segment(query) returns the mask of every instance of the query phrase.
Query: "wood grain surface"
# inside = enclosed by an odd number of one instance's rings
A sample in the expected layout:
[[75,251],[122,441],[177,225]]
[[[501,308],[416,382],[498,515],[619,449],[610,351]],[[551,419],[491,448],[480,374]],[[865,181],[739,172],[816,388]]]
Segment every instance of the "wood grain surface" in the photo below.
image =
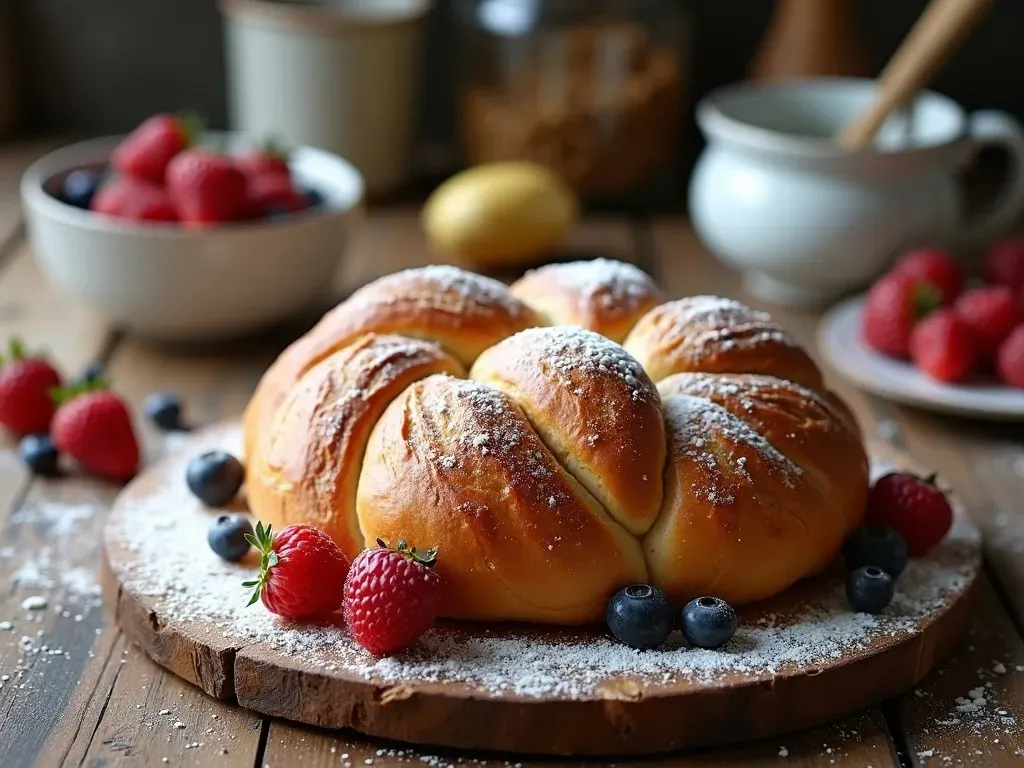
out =
[[[99,609],[79,621],[49,612],[42,620],[20,607],[27,595],[41,594],[56,605],[61,589],[31,589],[11,581],[11,574],[41,560],[42,546],[78,548],[94,553],[98,534],[89,518],[49,527],[37,512],[42,504],[58,517],[87,502],[97,505],[99,520],[116,489],[87,479],[47,482],[31,480],[18,463],[12,441],[0,438],[0,554],[0,621],[14,625],[0,634],[0,696],[0,764],[6,768],[29,766],[309,766],[422,765],[517,765],[519,757],[430,751],[424,755],[398,745],[360,740],[349,733],[320,730],[257,715],[215,699],[148,660]],[[1000,768],[1021,765],[1019,719],[1024,717],[1020,631],[1024,621],[1024,432],[1019,426],[980,425],[895,406],[856,391],[833,377],[830,381],[852,405],[866,432],[903,450],[935,470],[966,501],[971,517],[986,533],[987,572],[974,618],[975,634],[911,694],[831,724],[782,738],[640,762],[662,766],[799,766],[803,768],[985,765]],[[161,349],[117,331],[55,293],[39,273],[26,246],[17,198],[17,178],[43,145],[0,148],[0,340],[18,332],[30,346],[48,348],[66,371],[77,374],[88,362],[109,359],[116,386],[137,407],[148,390],[159,388],[181,392],[193,422],[203,424],[236,416],[266,364],[302,327],[295,326],[242,345],[216,349]],[[653,273],[672,296],[717,292],[767,308],[806,344],[812,344],[818,315],[766,307],[744,293],[735,275],[707,255],[682,217],[585,220],[571,237],[572,249],[634,260]],[[379,274],[430,261],[413,208],[372,209],[366,230],[343,259],[337,283],[338,297]],[[70,655],[39,657],[21,650],[22,635]],[[151,456],[161,453],[166,441],[140,423]],[[975,705],[964,697],[991,682],[992,704]],[[83,556],[96,579],[100,578],[98,560]]]
[[[762,738],[830,721],[908,690],[955,647],[969,621],[970,596],[981,558],[976,543],[957,551],[952,567],[964,567],[965,589],[924,615],[916,631],[905,636],[883,631],[865,639],[862,645],[813,663],[796,664],[757,674],[725,671],[708,681],[682,677],[676,682],[663,683],[661,673],[594,680],[595,692],[570,699],[563,695],[527,696],[464,682],[437,682],[433,676],[395,681],[372,680],[361,674],[345,644],[322,650],[315,660],[281,650],[268,642],[229,636],[224,617],[194,620],[178,620],[165,597],[175,584],[138,584],[132,576],[151,563],[140,561],[140,553],[122,542],[120,531],[150,530],[158,557],[166,537],[206,528],[211,512],[188,499],[180,484],[185,458],[216,448],[232,451],[241,441],[239,424],[230,422],[190,435],[178,448],[182,456],[145,470],[116,500],[107,524],[104,594],[125,634],[157,662],[212,695],[260,713],[330,728],[351,728],[364,734],[418,744],[494,751],[567,755],[610,755],[643,754]],[[741,611],[741,623],[753,626],[827,603],[837,576],[828,575],[802,582],[778,597]],[[594,647],[607,635],[603,628],[574,633],[540,628],[512,629],[516,639],[528,645],[573,642]],[[175,518],[175,529],[146,528],[147,519],[159,511]],[[472,644],[482,634],[468,624],[452,642]]]

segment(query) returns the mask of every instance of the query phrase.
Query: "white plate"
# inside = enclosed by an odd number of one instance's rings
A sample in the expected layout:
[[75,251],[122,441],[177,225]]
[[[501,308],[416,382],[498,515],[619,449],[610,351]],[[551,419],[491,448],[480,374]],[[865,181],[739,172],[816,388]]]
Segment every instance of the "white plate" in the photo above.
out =
[[818,328],[819,350],[830,366],[862,388],[888,399],[932,410],[983,419],[1010,421],[1024,421],[1024,391],[1006,386],[987,378],[968,381],[962,384],[943,384],[930,379],[909,363],[889,358],[869,348],[861,339],[860,329],[863,298],[856,298],[841,303],[826,314]]

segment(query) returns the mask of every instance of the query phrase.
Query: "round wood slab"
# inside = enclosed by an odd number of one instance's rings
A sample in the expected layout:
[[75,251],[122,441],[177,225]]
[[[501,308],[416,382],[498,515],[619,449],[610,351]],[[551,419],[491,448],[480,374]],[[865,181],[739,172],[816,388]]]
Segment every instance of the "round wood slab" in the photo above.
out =
[[687,649],[676,633],[660,651],[635,652],[611,640],[603,629],[563,630],[521,626],[452,625],[435,628],[400,658],[377,659],[353,644],[340,623],[312,626],[283,623],[259,604],[245,608],[247,593],[240,583],[254,576],[255,561],[232,565],[219,560],[208,548],[205,534],[215,514],[190,496],[184,482],[185,465],[193,455],[216,446],[238,451],[240,427],[229,424],[186,437],[180,453],[140,475],[120,495],[107,524],[105,594],[123,630],[156,661],[212,695],[267,715],[409,742],[471,749],[569,755],[618,755],[648,753],[764,737],[826,722],[908,690],[953,646],[968,622],[970,593],[980,566],[980,536],[961,516],[948,538],[929,557],[913,561],[897,583],[897,597],[881,617],[852,613],[844,600],[841,574],[835,571],[802,583],[773,599],[741,610],[738,633],[726,648],[718,651]]

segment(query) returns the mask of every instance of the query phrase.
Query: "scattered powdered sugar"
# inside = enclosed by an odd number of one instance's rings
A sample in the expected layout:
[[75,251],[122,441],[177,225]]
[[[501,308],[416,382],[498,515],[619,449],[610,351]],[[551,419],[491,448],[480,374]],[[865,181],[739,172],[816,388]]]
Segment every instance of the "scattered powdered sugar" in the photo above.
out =
[[786,332],[774,323],[768,314],[751,308],[735,300],[716,296],[700,295],[677,300],[664,305],[659,309],[658,320],[667,323],[666,329],[669,334],[687,338],[696,350],[713,343],[715,349],[722,351],[734,348],[755,348],[767,343],[796,346],[795,340]]
[[638,402],[658,402],[657,390],[638,361],[616,343],[599,334],[574,326],[554,326],[528,329],[509,338],[503,344],[522,347],[526,350],[539,350],[539,361],[542,367],[552,372],[560,383],[579,397],[587,393],[576,373],[586,377],[613,377],[624,385],[631,399]]
[[[84,567],[69,567],[74,549],[80,546],[76,538],[82,535],[81,527],[92,522],[100,507],[94,504],[66,504],[42,500],[27,502],[11,514],[11,521],[20,525],[31,525],[38,529],[48,543],[19,558],[17,567],[10,575],[12,583],[24,590],[56,590],[55,595],[60,601],[76,605],[80,609],[90,609],[100,604],[101,588],[92,570]],[[15,551],[5,548],[0,553],[0,558],[14,557]]]
[[[121,581],[136,594],[148,595],[162,620],[179,623],[200,622],[214,626],[238,646],[254,643],[297,658],[290,661],[321,672],[354,675],[379,683],[412,684],[422,681],[457,681],[479,688],[481,695],[534,697],[603,698],[624,695],[621,686],[659,687],[679,681],[709,682],[728,672],[760,681],[866,652],[875,641],[895,642],[907,637],[972,582],[979,563],[980,534],[960,517],[947,539],[926,558],[912,560],[898,582],[896,599],[882,616],[850,612],[840,578],[824,577],[794,606],[792,598],[744,609],[736,636],[724,649],[713,651],[687,648],[678,633],[659,651],[638,652],[621,645],[597,629],[551,631],[495,625],[482,629],[448,625],[431,630],[411,649],[398,657],[377,659],[352,643],[339,621],[317,626],[290,624],[270,615],[260,603],[246,609],[242,581],[253,577],[254,569],[220,561],[204,544],[211,517],[177,479],[189,457],[182,457],[170,471],[167,485],[133,501],[113,517],[107,533],[134,554],[131,559],[115,558]],[[497,393],[465,381],[464,397],[480,397],[485,404]],[[493,436],[485,443],[502,442]]]
[[28,611],[36,611],[45,609],[48,604],[46,597],[39,595],[33,595],[22,600],[21,605],[22,609]]
[[60,554],[55,555],[53,547],[43,546],[31,558],[24,560],[11,575],[12,582],[22,589],[52,590],[60,587],[59,593],[65,601],[84,604],[90,607],[96,607],[100,601],[101,588],[93,571],[83,567],[68,568],[65,557]]
[[605,258],[549,265],[526,273],[535,278],[553,278],[561,288],[575,292],[578,296],[580,306],[585,307],[597,304],[607,311],[622,313],[631,312],[661,295],[659,289],[648,275],[633,264]]
[[18,525],[28,524],[44,528],[48,537],[57,538],[67,537],[84,521],[96,514],[101,508],[92,504],[56,504],[44,501],[34,501],[30,500],[13,512],[10,519],[13,524]]
[[[687,394],[677,393],[666,396],[662,402],[670,449],[680,457],[684,456],[703,463],[709,469],[705,492],[709,500],[715,503],[731,503],[731,498],[719,463],[721,452],[728,446],[732,451],[737,446],[753,451],[770,471],[778,476],[787,485],[791,487],[802,473],[800,468],[748,425],[723,407],[709,400]],[[729,471],[749,481],[746,457],[729,456]],[[706,450],[711,442],[718,442],[717,450]]]
[[451,265],[431,265],[423,267],[413,268],[394,273],[370,284],[352,296],[351,301],[359,301],[362,297],[376,297],[375,285],[393,283],[400,285],[407,284],[410,279],[423,281],[428,286],[424,290],[404,293],[409,299],[421,298],[432,303],[443,297],[457,297],[457,306],[450,308],[456,314],[492,314],[499,309],[512,318],[521,318],[527,311],[526,306],[513,296],[507,287],[500,281],[461,269]]
[[[978,740],[994,751],[1002,751],[1020,740],[1021,733],[1014,707],[1019,706],[1019,697],[1014,693],[1020,683],[1006,683],[1002,676],[1011,672],[1001,660],[996,659],[987,667],[978,667],[975,685],[951,699],[946,695],[935,695],[933,688],[942,685],[941,678],[943,671],[939,671],[939,679],[929,678],[914,692],[921,719],[919,741],[925,744],[945,744],[944,734],[955,734],[958,745],[970,746],[970,739]],[[935,763],[964,765],[963,761],[930,746],[917,752],[919,759],[932,758]],[[982,626],[971,630],[969,638],[989,629]],[[1017,748],[1013,756],[1024,757],[1024,750]],[[975,651],[975,645],[968,643],[968,652]],[[1019,674],[1024,668],[1017,666],[1014,670]],[[984,753],[975,749],[976,756]]]

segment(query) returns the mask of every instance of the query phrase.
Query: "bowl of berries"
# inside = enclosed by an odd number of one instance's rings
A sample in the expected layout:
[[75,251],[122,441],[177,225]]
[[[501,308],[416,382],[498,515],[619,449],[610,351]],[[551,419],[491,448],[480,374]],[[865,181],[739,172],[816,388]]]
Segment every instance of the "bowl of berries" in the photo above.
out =
[[87,304],[114,323],[148,336],[177,341],[236,336],[278,323],[313,306],[327,288],[362,213],[363,178],[346,160],[317,148],[297,147],[288,152],[239,134],[199,132],[188,118],[157,114],[127,136],[101,138],[71,145],[47,155],[29,167],[22,179],[21,190],[33,250],[46,275],[60,289]]
[[968,280],[957,261],[941,249],[923,248],[904,253],[864,296],[841,303],[825,316],[819,330],[819,347],[834,368],[865,389],[892,400],[932,410],[998,421],[1024,421],[1024,238],[1006,238],[993,243],[985,253],[979,276]]

